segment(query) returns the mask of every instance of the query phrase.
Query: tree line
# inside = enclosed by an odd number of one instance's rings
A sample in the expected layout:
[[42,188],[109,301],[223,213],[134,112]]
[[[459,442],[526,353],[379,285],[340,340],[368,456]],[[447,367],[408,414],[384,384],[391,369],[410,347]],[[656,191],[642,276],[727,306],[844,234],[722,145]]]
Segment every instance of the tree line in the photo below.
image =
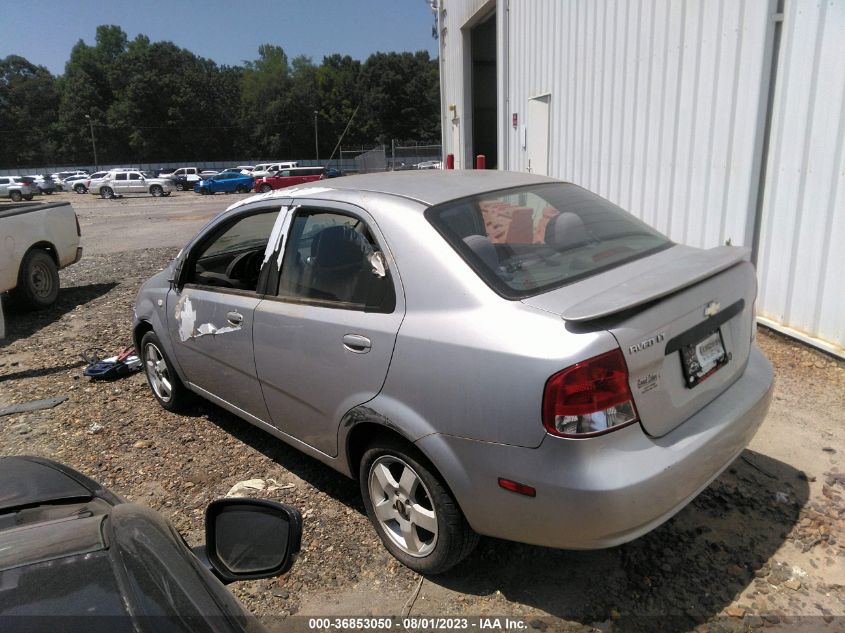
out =
[[74,47],[60,77],[16,54],[0,60],[0,167],[10,168],[40,165],[92,165],[91,124],[94,130],[99,164],[161,162],[201,160],[314,158],[315,154],[314,120],[316,110],[320,158],[327,159],[357,107],[343,145],[387,143],[394,138],[438,143],[440,136],[438,63],[425,52],[375,53],[363,62],[337,54],[324,57],[320,66],[304,55],[289,59],[282,47],[265,43],[258,48],[258,58],[238,66],[220,65],[167,41],[152,42],[142,34],[130,41],[120,26],[99,25],[93,47],[80,40]]

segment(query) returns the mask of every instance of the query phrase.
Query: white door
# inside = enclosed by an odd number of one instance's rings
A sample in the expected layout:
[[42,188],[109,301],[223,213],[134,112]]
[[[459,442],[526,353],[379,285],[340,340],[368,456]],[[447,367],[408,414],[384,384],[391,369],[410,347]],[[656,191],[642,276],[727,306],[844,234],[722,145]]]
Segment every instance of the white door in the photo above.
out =
[[527,137],[526,145],[527,171],[541,175],[548,175],[549,125],[549,108],[550,94],[540,97],[529,99],[528,106]]

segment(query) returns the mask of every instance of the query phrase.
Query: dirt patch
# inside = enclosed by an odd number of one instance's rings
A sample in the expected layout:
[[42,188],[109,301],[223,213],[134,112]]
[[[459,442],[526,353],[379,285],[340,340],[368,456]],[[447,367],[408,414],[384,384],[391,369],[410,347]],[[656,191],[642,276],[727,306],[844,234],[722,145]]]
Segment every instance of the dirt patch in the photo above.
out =
[[357,484],[213,405],[201,402],[185,415],[172,415],[157,406],[141,374],[112,383],[91,382],[82,376],[79,354],[95,348],[111,354],[129,344],[133,300],[142,281],[168,263],[179,247],[87,254],[79,264],[61,272],[62,288],[57,305],[41,314],[8,314],[6,340],[0,354],[0,398],[6,405],[67,394],[70,399],[54,409],[0,418],[0,454],[37,454],[65,461],[130,499],[162,511],[193,544],[201,541],[203,509],[241,479],[274,478],[281,486],[268,496],[300,507],[306,519],[302,554],[290,574],[280,579],[239,583],[230,588],[274,629],[292,615],[398,615],[402,613],[442,615],[507,615],[527,618],[539,630],[585,630],[594,625],[603,630],[742,630],[765,625],[804,630],[817,625],[833,631],[844,623],[845,511],[842,460],[845,443],[845,364],[783,337],[761,331],[758,342],[776,366],[777,384],[771,412],[748,450],[685,510],[649,535],[621,547],[593,552],[559,551],[484,538],[468,561],[445,575],[423,579],[388,556],[364,515]]

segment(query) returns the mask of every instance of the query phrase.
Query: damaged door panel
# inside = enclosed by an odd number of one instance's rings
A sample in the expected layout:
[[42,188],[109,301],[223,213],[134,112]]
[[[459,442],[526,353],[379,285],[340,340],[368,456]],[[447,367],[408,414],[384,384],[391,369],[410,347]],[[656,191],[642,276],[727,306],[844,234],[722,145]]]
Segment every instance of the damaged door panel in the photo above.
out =
[[257,377],[253,349],[253,318],[256,307],[261,303],[266,269],[275,263],[272,255],[278,247],[289,208],[277,206],[233,218],[209,232],[207,239],[191,246],[183,260],[179,278],[168,295],[168,325],[177,361],[185,372],[191,385],[217,397],[262,421],[270,420]]
[[[185,369],[191,383],[204,390],[212,393],[233,405],[262,420],[268,420],[268,414],[257,380],[253,355],[252,332],[253,312],[261,300],[256,296],[246,296],[219,293],[199,288],[185,288],[180,292],[171,292],[168,297],[168,320],[177,361]],[[231,318],[231,312],[241,316],[239,320]]]

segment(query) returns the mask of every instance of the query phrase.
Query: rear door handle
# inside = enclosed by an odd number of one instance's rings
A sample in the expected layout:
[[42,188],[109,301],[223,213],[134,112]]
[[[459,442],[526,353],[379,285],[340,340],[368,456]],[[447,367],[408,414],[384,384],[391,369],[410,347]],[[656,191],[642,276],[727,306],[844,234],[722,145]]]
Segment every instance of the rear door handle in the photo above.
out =
[[364,336],[355,334],[345,334],[342,339],[344,347],[349,351],[356,353],[366,353],[371,349],[372,345],[370,339]]
[[227,319],[229,324],[234,327],[237,327],[241,325],[243,321],[243,317],[240,313],[233,311],[227,312]]

